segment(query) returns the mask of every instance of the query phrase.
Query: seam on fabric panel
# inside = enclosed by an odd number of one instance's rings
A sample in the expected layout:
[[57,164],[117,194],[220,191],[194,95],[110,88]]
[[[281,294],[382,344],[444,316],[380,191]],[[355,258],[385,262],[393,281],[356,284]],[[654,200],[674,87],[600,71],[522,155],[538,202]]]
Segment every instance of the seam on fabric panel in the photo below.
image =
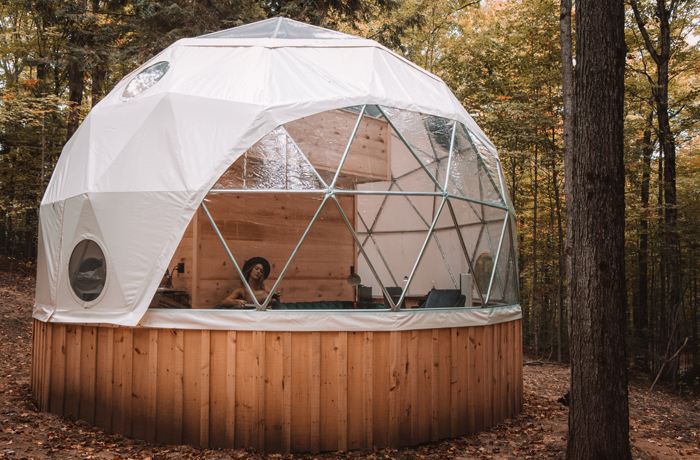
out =
[[57,309],[57,302],[59,289],[58,285],[60,281],[60,270],[62,258],[62,248],[64,227],[65,217],[65,212],[66,200],[63,200],[62,210],[61,217],[61,226],[59,243],[57,268],[55,290],[55,295],[53,304],[53,309],[45,322],[49,323],[51,319],[55,313]]

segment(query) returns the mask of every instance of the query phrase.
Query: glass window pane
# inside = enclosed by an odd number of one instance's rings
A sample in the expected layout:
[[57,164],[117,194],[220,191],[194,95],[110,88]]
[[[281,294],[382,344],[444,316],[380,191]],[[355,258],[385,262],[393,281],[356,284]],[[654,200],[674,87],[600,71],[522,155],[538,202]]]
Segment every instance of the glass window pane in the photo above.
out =
[[414,153],[429,172],[429,176],[436,180],[440,187],[435,186],[438,190],[444,184],[454,122],[447,119],[404,110],[382,107],[396,129],[408,143]]
[[283,128],[277,128],[259,141],[237,160],[233,164],[221,177],[213,187],[214,190],[223,189],[246,190],[319,190],[325,188],[314,169],[304,157]]
[[[391,181],[391,159],[390,155],[391,135],[391,129],[385,118],[379,113],[375,106],[367,106],[358,127],[347,155],[340,169],[340,174],[334,188],[344,190],[355,190],[366,184],[387,183]],[[370,113],[378,115],[373,117]]]
[[69,262],[69,274],[71,286],[78,299],[88,302],[97,299],[103,290],[106,280],[106,266],[104,253],[98,244],[94,241],[87,239],[78,243],[72,253]]
[[166,60],[152,65],[142,71],[131,79],[122,94],[123,98],[131,98],[143,92],[157,83],[168,71],[170,64]]
[[[358,118],[358,113],[345,109],[339,109],[324,112],[296,120],[285,124],[284,127],[289,135],[320,176],[327,184],[331,184],[337,171],[346,148],[351,139],[353,130]],[[348,167],[356,166],[357,171],[352,170],[359,175],[362,165],[352,164]]]

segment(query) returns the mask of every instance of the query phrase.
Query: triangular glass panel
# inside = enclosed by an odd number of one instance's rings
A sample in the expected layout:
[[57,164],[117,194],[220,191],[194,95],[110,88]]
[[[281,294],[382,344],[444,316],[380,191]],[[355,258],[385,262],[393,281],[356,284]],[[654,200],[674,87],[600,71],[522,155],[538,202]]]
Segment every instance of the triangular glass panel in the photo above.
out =
[[[502,197],[500,175],[497,156],[473,133],[469,132],[469,136],[479,155],[479,160],[477,169],[480,185],[480,201],[502,205],[506,205]],[[464,128],[468,132],[467,128]]]
[[327,185],[331,184],[335,176],[346,148],[351,139],[353,131],[358,119],[359,114],[350,108],[327,111],[289,122],[283,125],[284,128]]
[[482,215],[485,221],[501,220],[504,218],[504,214],[506,210],[500,207],[491,206],[485,205],[481,205]]
[[440,186],[438,190],[442,187],[445,181],[446,172],[452,138],[454,121],[443,118],[395,108],[381,107],[387,115],[395,128],[405,140],[425,167]]
[[384,197],[379,196],[375,196],[376,200],[383,199],[383,205],[377,214],[375,220],[371,222],[366,222],[370,227],[372,231],[377,232],[424,231],[428,230],[432,221],[432,215],[429,208],[427,213],[422,213],[420,209],[416,206],[416,199],[431,197],[422,197],[393,195],[389,195]]
[[[424,182],[429,180],[423,171],[416,171],[393,184],[390,190],[395,193],[407,192],[405,194],[397,195],[374,196],[370,199],[360,194],[358,208],[362,213],[364,209],[363,203],[371,201],[381,202],[381,206],[372,209],[378,209],[372,221],[364,220],[372,229],[379,231],[411,231],[429,229],[442,196],[414,195],[415,189],[425,185],[430,186]],[[369,184],[361,184],[358,188],[364,192]],[[422,179],[424,183],[420,184]]]
[[363,185],[381,183],[391,183],[391,153],[389,149],[391,144],[391,129],[385,118],[379,112],[375,106],[367,106],[359,124],[351,145],[340,169],[340,173],[335,184],[335,189],[348,190],[361,190]]
[[[459,229],[472,262],[474,280],[485,301],[495,261],[506,211],[502,209],[483,205],[479,205],[487,219],[481,219],[474,211],[476,206],[471,202],[450,197],[450,202],[452,206]],[[500,277],[494,281],[494,287],[503,292]],[[476,287],[474,293],[475,302],[479,298]]]
[[[427,297],[432,289],[445,290],[460,290],[460,274],[463,268],[458,260],[449,260],[457,258],[449,256],[459,255],[462,251],[449,254],[448,250],[454,243],[458,244],[455,238],[448,237],[456,234],[443,231],[432,234],[430,238],[409,288],[409,294],[413,297]],[[458,303],[459,299],[453,299],[452,304],[429,305],[434,308],[445,308],[465,305]]]
[[459,228],[475,228],[479,229],[483,222],[483,214],[486,207],[467,200],[450,197],[448,202],[452,205]]
[[[340,195],[335,197],[343,211],[342,215],[333,198],[327,199],[293,257],[277,289],[282,295],[282,303],[289,304],[288,308],[301,309],[327,308],[332,309],[346,309],[355,307],[354,302],[358,301],[358,308],[383,308],[380,289],[374,293],[379,299],[368,296],[349,278],[360,259],[365,260],[359,247],[345,220],[354,225],[355,215],[355,197],[351,195]],[[356,284],[376,283],[372,274],[366,275],[357,270],[360,277]]]
[[429,295],[431,289],[448,290],[457,297],[443,293],[439,296],[441,304],[435,304],[430,301],[426,303],[426,307],[433,308],[472,305],[471,299],[465,299],[464,303],[459,300],[459,292],[461,288],[461,274],[470,272],[467,259],[448,207],[446,204],[437,220],[452,221],[452,226],[436,226],[435,230],[428,242],[413,279],[409,288],[409,294],[413,297]]
[[[428,214],[428,222],[424,221],[404,196],[394,196],[381,197],[385,200],[378,213],[375,222],[362,222],[357,228],[372,267],[385,287],[394,289],[402,289],[404,277],[408,276],[416,261],[421,248],[428,234],[429,228],[432,222],[432,217]],[[382,292],[379,283],[372,283],[371,278],[372,270],[369,264],[358,256],[358,272],[363,280],[369,279],[367,285],[371,287],[374,294],[378,295]]]
[[[268,291],[272,288],[323,200],[323,194],[303,194],[241,193],[237,194],[211,194],[205,199],[204,204],[237,264],[242,269],[245,261],[254,257],[264,257],[270,264],[270,273],[264,284]],[[198,227],[199,242],[198,246],[199,258],[199,304],[193,308],[213,308],[221,303],[236,289],[244,286],[216,231],[208,220],[206,214],[200,213]],[[192,253],[192,236],[186,234],[180,244],[185,255]],[[193,262],[185,260],[186,272]],[[282,284],[284,294],[287,284]]]
[[498,259],[497,270],[504,287],[503,297],[499,298],[495,297],[493,291],[491,299],[495,302],[499,302],[505,305],[518,304],[518,280],[516,272],[515,259],[515,254],[512,236],[513,219],[510,215],[507,221],[507,226],[502,245]]
[[[498,304],[500,300],[504,298],[505,285],[503,280],[498,271],[494,272],[493,281],[491,281],[492,277],[492,272],[495,267],[505,219],[506,211],[501,211],[500,215],[493,219],[485,221],[484,232],[476,248],[476,253],[474,259],[477,262],[475,266],[476,277],[482,289],[482,294],[486,297],[490,284],[491,288],[490,296],[487,305]],[[480,272],[476,269],[480,258],[484,261]]]
[[[408,277],[417,259],[428,232],[426,227],[425,231],[421,231],[371,234],[364,245],[369,260],[385,287],[395,289],[404,289],[404,279]],[[382,295],[380,284],[373,279],[372,272],[367,262],[358,255],[358,272],[366,286],[371,286],[373,295]]]
[[505,173],[502,168],[499,168],[501,178],[501,182],[504,196],[506,200],[506,204],[510,210],[515,211],[515,208],[510,194],[505,175]]
[[282,128],[277,128],[265,136],[235,161],[213,186],[213,190],[228,189],[245,190],[320,190],[325,188],[314,169],[301,153]]
[[[356,196],[358,224],[363,224],[358,227],[359,231],[369,230],[374,226],[378,216],[383,210],[387,199],[389,195],[373,194],[359,194]],[[366,192],[382,192],[394,190],[393,184],[386,182],[380,182],[376,183],[362,184],[361,189]]]
[[451,194],[462,197],[470,198],[474,200],[482,201],[477,172],[480,166],[476,151],[467,134],[462,125],[460,124],[455,134],[452,158],[450,165],[449,179],[447,185],[447,191]]

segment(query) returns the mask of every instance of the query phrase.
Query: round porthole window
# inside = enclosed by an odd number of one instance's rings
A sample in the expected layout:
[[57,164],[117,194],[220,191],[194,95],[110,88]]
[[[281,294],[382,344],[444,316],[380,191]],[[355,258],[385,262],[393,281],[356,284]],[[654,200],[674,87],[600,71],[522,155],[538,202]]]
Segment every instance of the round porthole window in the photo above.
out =
[[148,67],[131,79],[122,94],[123,98],[131,98],[141,93],[156,84],[168,71],[170,64],[166,61],[162,61]]
[[104,288],[106,279],[106,263],[104,254],[100,246],[93,240],[86,239],[77,244],[71,255],[69,263],[69,280],[73,291],[78,298],[83,301],[88,302],[92,301],[98,298]]

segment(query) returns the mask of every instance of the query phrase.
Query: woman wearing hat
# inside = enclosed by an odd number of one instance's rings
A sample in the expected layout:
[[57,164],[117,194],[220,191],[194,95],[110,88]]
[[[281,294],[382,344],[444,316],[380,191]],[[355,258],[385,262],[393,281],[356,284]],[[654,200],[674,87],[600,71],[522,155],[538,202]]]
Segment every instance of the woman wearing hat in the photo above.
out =
[[[264,284],[264,280],[270,275],[270,264],[265,258],[259,257],[253,257],[245,262],[242,268],[242,272],[252,291],[257,301],[262,304],[266,299],[269,293]],[[254,303],[247,289],[242,287],[234,290],[221,304],[226,307],[234,307],[243,308],[246,304],[250,304]],[[284,309],[284,305],[279,302],[280,294],[276,293],[273,297],[269,305],[272,309]]]

